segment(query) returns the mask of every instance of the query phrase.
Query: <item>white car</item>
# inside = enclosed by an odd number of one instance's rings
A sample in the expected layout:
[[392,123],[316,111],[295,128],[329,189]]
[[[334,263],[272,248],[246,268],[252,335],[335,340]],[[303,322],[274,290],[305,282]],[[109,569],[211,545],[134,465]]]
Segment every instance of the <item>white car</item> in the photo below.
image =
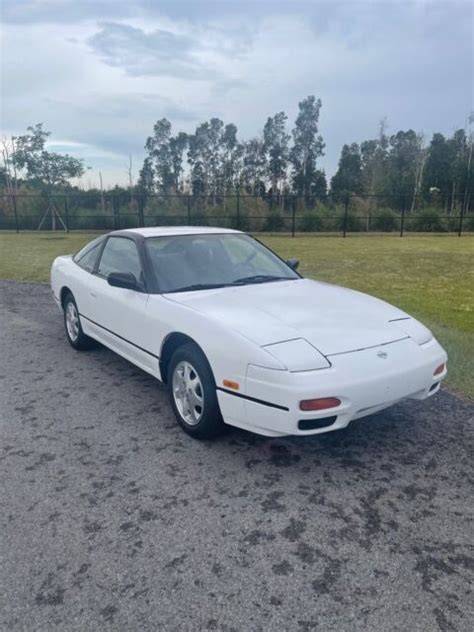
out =
[[309,435],[344,428],[354,419],[366,416],[405,399],[424,399],[436,393],[446,373],[447,354],[426,327],[402,311],[382,301],[356,291],[304,278],[296,272],[297,260],[284,261],[256,239],[236,230],[202,227],[159,227],[116,231],[97,238],[75,255],[56,257],[51,270],[51,286],[56,303],[63,312],[67,338],[74,349],[88,349],[96,340],[168,385],[173,410],[182,429],[198,439],[217,435],[227,424],[268,436]]

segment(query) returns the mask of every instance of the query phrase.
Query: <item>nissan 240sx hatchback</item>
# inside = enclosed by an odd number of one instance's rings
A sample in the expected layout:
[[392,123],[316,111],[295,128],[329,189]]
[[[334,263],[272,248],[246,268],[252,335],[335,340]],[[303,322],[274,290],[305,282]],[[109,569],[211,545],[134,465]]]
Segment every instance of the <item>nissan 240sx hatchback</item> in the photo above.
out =
[[396,307],[356,291],[304,278],[296,272],[297,260],[284,261],[253,237],[235,230],[204,227],[160,227],[116,231],[95,239],[74,256],[56,257],[51,270],[52,294],[63,313],[67,338],[74,349],[89,349],[97,340],[167,385],[172,406],[180,427],[197,439],[214,437],[228,424],[269,436],[317,434],[346,427],[351,421],[384,409],[404,399],[424,399],[436,393],[446,373],[446,353],[426,327]]

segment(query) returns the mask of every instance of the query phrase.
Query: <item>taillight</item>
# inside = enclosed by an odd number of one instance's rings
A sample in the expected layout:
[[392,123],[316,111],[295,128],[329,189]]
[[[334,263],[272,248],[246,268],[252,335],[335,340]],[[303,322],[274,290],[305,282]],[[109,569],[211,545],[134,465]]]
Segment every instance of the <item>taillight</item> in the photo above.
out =
[[303,411],[312,411],[323,410],[336,407],[341,404],[341,400],[335,397],[329,397],[327,398],[320,398],[316,399],[304,400],[300,401],[299,407]]
[[435,370],[433,374],[435,376],[439,375],[444,372],[445,368],[445,363],[440,364]]

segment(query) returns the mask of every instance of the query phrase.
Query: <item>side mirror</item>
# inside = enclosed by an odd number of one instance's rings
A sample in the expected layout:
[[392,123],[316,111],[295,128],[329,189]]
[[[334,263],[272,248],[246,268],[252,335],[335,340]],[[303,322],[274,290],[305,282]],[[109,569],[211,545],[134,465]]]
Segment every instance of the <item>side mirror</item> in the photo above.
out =
[[296,271],[299,265],[299,260],[295,258],[292,258],[286,261],[286,262],[289,267]]
[[131,290],[140,290],[135,276],[131,273],[112,272],[107,277],[108,284],[111,286]]

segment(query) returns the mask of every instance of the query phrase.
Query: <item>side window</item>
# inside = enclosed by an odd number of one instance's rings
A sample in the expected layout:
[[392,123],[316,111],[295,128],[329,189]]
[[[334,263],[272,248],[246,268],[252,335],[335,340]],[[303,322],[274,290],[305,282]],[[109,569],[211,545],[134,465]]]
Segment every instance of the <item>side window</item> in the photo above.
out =
[[101,256],[97,273],[102,276],[107,277],[111,272],[132,273],[139,283],[143,283],[143,276],[139,257],[136,245],[131,239],[120,237],[110,237],[107,241]]
[[94,243],[88,245],[75,255],[74,260],[78,265],[88,272],[92,272],[94,268],[101,244],[103,243],[101,239],[101,241]]

